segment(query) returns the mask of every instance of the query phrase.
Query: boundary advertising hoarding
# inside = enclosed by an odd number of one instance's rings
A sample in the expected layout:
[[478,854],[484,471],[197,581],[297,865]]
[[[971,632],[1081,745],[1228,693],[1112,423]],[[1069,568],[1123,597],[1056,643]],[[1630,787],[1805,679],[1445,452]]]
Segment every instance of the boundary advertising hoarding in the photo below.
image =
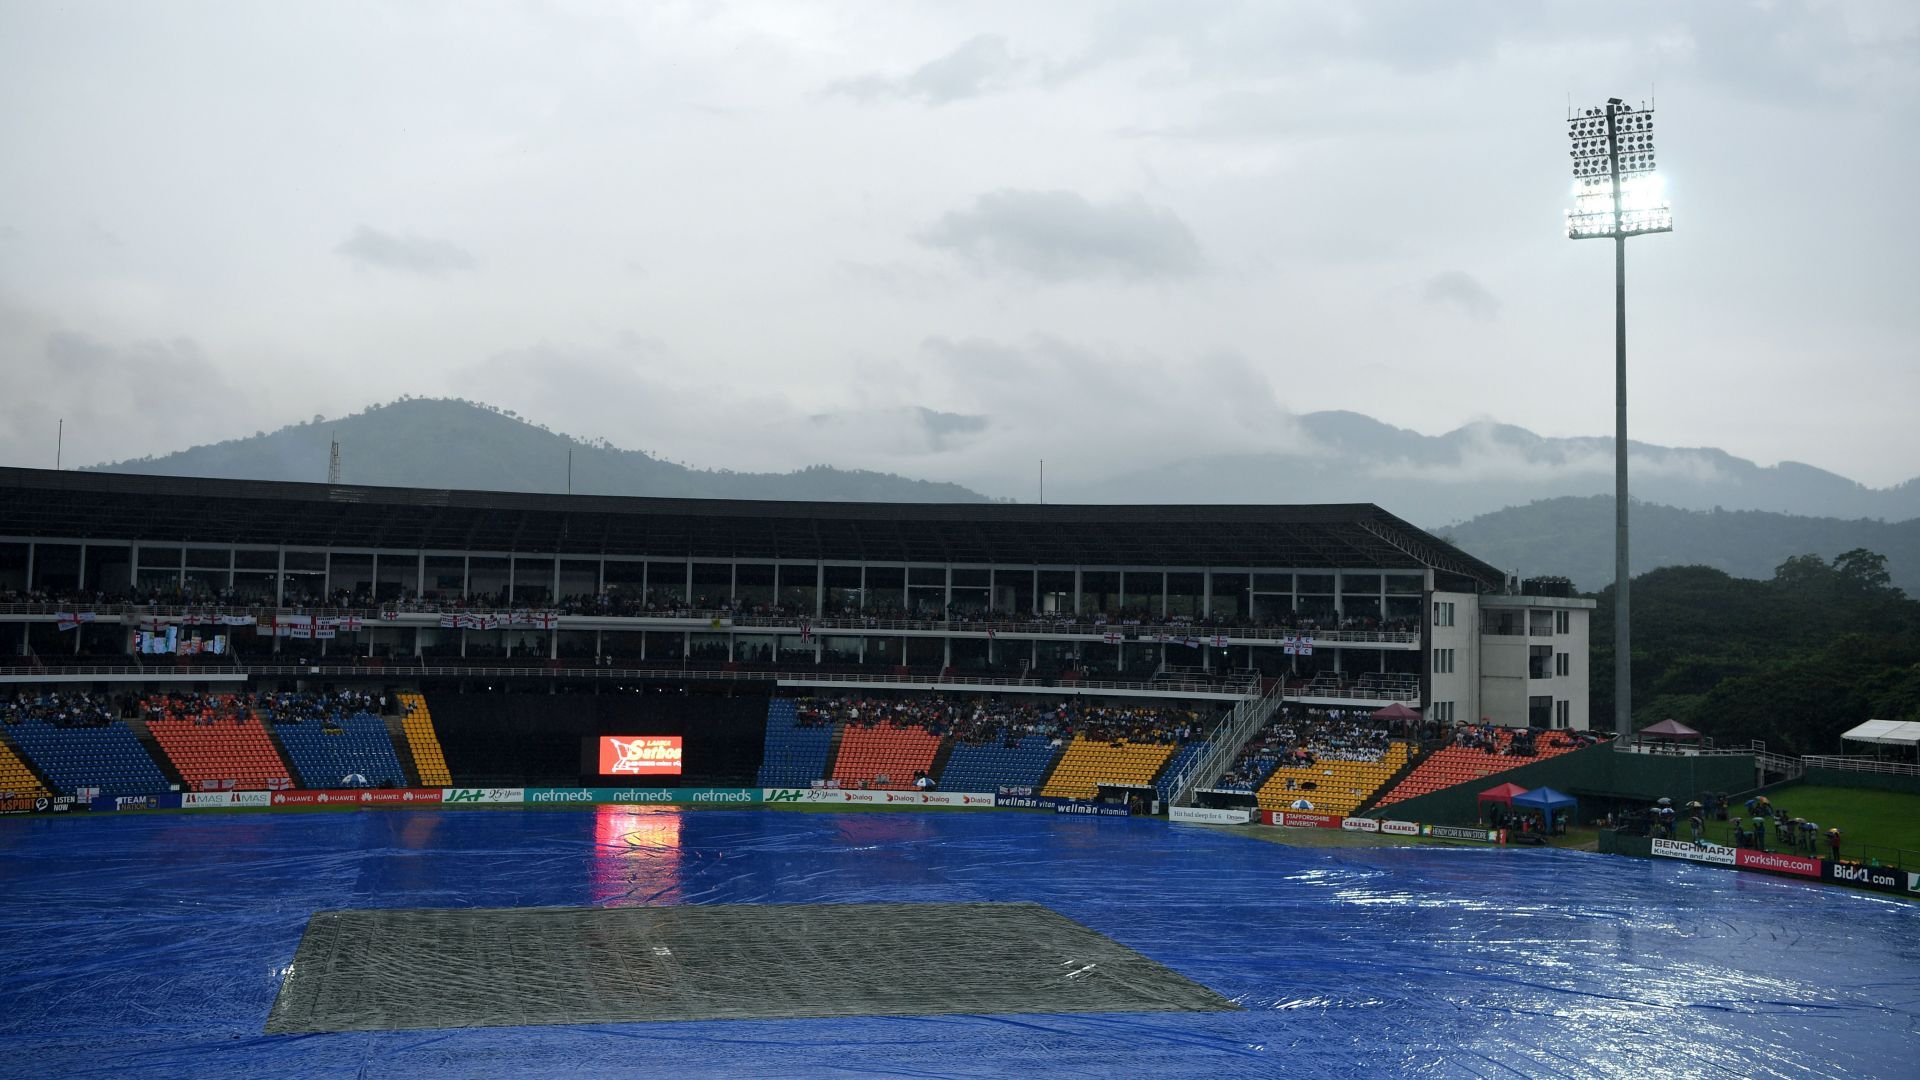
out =
[[443,788],[442,793],[443,802],[450,804],[518,804],[524,802],[524,788]]
[[1494,830],[1433,825],[1422,827],[1422,835],[1434,838],[1464,840],[1491,843],[1505,843],[1505,830]]
[[327,806],[434,804],[442,802],[442,788],[423,789],[358,789],[278,791],[269,793],[272,806],[322,805]]
[[1822,876],[1821,860],[1814,857],[1784,853],[1766,852],[1748,849],[1736,849],[1735,865],[1742,869],[1754,869],[1817,879]]
[[1188,807],[1171,807],[1168,812],[1169,820],[1176,822],[1219,824],[1248,824],[1251,819],[1251,812],[1247,809],[1227,809]]
[[1261,822],[1265,825],[1302,828],[1340,828],[1344,816],[1337,814],[1316,812],[1287,810],[1283,811],[1261,810]]
[[1736,866],[1736,854],[1734,849],[1716,845],[1705,845],[1670,840],[1654,837],[1651,841],[1651,853],[1656,856],[1719,865]]
[[762,801],[769,804],[795,804],[799,803],[906,807],[917,806],[938,806],[989,809],[997,804],[993,794],[974,792],[862,791],[832,788],[768,788],[761,791]]
[[271,793],[266,791],[224,791],[220,792],[188,792],[181,795],[182,808],[192,809],[249,807],[255,808],[272,806]]
[[1897,869],[1846,862],[1823,861],[1823,877],[1830,882],[1879,891],[1900,893],[1906,891],[1906,872]]
[[1348,817],[1341,820],[1340,827],[1345,831],[1375,833],[1380,831],[1380,825],[1377,820],[1368,818]]

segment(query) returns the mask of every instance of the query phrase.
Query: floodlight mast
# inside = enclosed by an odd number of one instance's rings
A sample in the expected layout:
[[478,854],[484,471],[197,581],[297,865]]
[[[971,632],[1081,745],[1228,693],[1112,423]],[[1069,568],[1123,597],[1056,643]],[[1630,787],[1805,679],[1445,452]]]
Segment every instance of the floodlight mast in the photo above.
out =
[[[1607,238],[1615,240],[1616,482],[1614,722],[1616,733],[1625,736],[1632,731],[1626,341],[1625,240],[1631,235],[1672,231],[1670,210],[1659,196],[1652,139],[1652,107],[1630,110],[1619,98],[1610,98],[1603,109],[1590,109],[1569,118],[1577,210],[1567,213],[1567,234],[1572,239]],[[1626,200],[1625,184],[1629,180],[1643,186],[1631,203]],[[1594,191],[1603,164],[1607,191]],[[1623,128],[1630,141],[1623,151]]]

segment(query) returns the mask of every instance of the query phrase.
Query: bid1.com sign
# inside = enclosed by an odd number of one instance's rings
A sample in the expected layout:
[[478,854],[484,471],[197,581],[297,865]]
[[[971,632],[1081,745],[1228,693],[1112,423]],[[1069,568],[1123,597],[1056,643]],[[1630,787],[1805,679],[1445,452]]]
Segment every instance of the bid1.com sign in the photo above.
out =
[[682,771],[683,739],[679,736],[601,736],[599,743],[599,773],[604,776],[679,776]]

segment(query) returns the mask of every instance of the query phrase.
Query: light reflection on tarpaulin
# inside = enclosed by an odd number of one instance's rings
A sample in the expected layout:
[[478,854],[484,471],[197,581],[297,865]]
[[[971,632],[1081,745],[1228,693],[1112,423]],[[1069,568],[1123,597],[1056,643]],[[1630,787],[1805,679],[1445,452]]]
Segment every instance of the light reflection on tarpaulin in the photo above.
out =
[[616,806],[599,806],[593,812],[594,851],[589,877],[591,903],[598,905],[671,904],[685,902],[681,893],[682,852],[681,839],[684,811],[664,808]]

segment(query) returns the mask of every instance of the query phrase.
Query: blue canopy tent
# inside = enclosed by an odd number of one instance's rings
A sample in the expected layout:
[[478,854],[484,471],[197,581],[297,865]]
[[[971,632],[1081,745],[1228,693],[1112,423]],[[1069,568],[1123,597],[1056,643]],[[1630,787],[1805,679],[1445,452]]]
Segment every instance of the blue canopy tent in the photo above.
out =
[[1556,811],[1574,808],[1577,804],[1577,799],[1549,787],[1541,787],[1512,797],[1511,805],[1517,809],[1531,809],[1543,811],[1545,823],[1550,831],[1553,827]]

